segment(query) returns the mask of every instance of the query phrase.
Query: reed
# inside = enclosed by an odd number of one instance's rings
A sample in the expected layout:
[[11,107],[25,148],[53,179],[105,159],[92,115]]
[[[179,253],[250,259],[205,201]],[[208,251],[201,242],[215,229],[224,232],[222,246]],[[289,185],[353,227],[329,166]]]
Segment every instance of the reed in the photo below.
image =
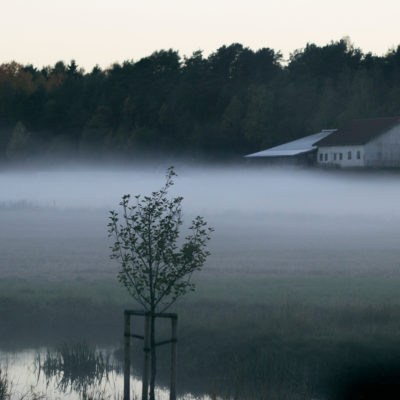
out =
[[109,379],[109,374],[116,369],[110,358],[110,354],[105,354],[95,348],[84,343],[76,344],[65,344],[54,350],[48,349],[43,359],[39,353],[35,361],[38,377],[42,372],[45,376],[49,385],[50,379],[54,379],[59,390],[65,393],[69,391],[73,390],[81,394],[84,399],[88,398],[88,390],[93,387],[100,386],[101,382]]
[[7,369],[4,367],[0,365],[0,400],[8,400],[10,397],[10,383],[8,377]]

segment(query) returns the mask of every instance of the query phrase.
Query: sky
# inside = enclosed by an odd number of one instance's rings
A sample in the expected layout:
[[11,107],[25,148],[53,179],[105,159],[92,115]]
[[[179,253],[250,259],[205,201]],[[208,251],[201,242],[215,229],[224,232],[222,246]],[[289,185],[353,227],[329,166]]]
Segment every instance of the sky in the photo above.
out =
[[322,45],[349,36],[354,45],[366,52],[382,55],[400,43],[400,26],[398,19],[400,4],[399,0],[249,0],[245,1],[229,0],[146,0],[0,0],[0,64],[13,60],[25,64],[30,63],[38,67],[52,65],[59,60],[69,61],[74,58],[79,65],[89,71],[96,63],[104,68],[116,62],[127,60],[137,60],[157,50],[173,48],[183,55],[191,55],[193,51],[202,50],[206,56],[223,45],[238,42],[255,50],[264,47],[269,47],[282,52],[286,59],[294,50],[304,48],[307,43]]

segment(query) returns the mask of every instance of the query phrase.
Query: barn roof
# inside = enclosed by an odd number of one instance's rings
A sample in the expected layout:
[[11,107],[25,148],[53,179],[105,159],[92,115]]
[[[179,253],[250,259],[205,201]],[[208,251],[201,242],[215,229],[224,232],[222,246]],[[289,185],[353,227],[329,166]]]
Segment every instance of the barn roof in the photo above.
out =
[[334,133],[316,143],[317,147],[326,146],[360,145],[365,144],[374,138],[386,132],[400,122],[400,117],[391,117],[387,118],[359,119],[352,121],[345,126]]
[[328,136],[335,131],[336,130],[332,129],[328,130],[322,130],[321,132],[308,136],[265,150],[255,153],[244,156],[248,158],[265,157],[284,157],[293,156],[312,151],[316,149],[315,143]]

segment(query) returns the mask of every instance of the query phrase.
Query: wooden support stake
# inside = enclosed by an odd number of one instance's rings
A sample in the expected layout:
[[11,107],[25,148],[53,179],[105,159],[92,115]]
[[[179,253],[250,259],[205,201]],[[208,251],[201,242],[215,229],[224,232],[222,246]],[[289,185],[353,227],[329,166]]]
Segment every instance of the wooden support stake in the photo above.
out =
[[171,318],[171,342],[172,340],[171,347],[171,371],[170,392],[170,400],[176,400],[176,373],[177,351],[177,317],[173,318]]
[[150,356],[150,328],[151,318],[149,314],[146,314],[145,317],[144,341],[144,362],[142,382],[142,400],[148,400],[148,382],[149,378]]
[[123,400],[130,400],[130,315],[126,312],[124,315],[124,395]]

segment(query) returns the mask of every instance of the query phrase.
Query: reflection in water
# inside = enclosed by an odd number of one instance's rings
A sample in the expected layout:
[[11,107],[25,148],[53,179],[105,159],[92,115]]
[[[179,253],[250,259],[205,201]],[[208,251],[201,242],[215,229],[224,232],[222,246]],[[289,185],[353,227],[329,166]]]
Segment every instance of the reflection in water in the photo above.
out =
[[9,395],[9,384],[7,370],[3,367],[0,364],[0,400],[6,399]]
[[[14,353],[0,351],[0,366],[6,366],[8,379],[12,394],[9,400],[35,400],[39,399],[54,400],[90,400],[121,400],[123,396],[123,375],[119,369],[118,364],[111,355],[112,351],[92,349],[88,348],[77,350],[77,346],[61,347],[57,350],[51,351],[47,349],[22,351]],[[131,376],[131,399],[136,400],[141,398],[141,379]],[[156,391],[156,399],[161,400],[169,400],[169,391],[164,388],[158,387]],[[178,397],[183,400],[210,400],[209,396],[196,397],[186,392]],[[82,366],[81,374],[76,373],[71,367],[78,365]],[[64,364],[69,367],[63,369]],[[61,350],[66,360],[61,355]]]
[[38,352],[35,363],[38,379],[38,381],[42,372],[46,378],[46,386],[48,387],[51,381],[54,380],[58,389],[64,393],[75,391],[79,393],[83,399],[88,398],[88,389],[94,387],[100,387],[103,380],[109,383],[110,373],[114,371],[118,372],[118,368],[116,364],[112,362],[110,353],[105,353],[85,344],[81,344],[71,345],[66,344],[55,350],[48,350],[43,358]]

